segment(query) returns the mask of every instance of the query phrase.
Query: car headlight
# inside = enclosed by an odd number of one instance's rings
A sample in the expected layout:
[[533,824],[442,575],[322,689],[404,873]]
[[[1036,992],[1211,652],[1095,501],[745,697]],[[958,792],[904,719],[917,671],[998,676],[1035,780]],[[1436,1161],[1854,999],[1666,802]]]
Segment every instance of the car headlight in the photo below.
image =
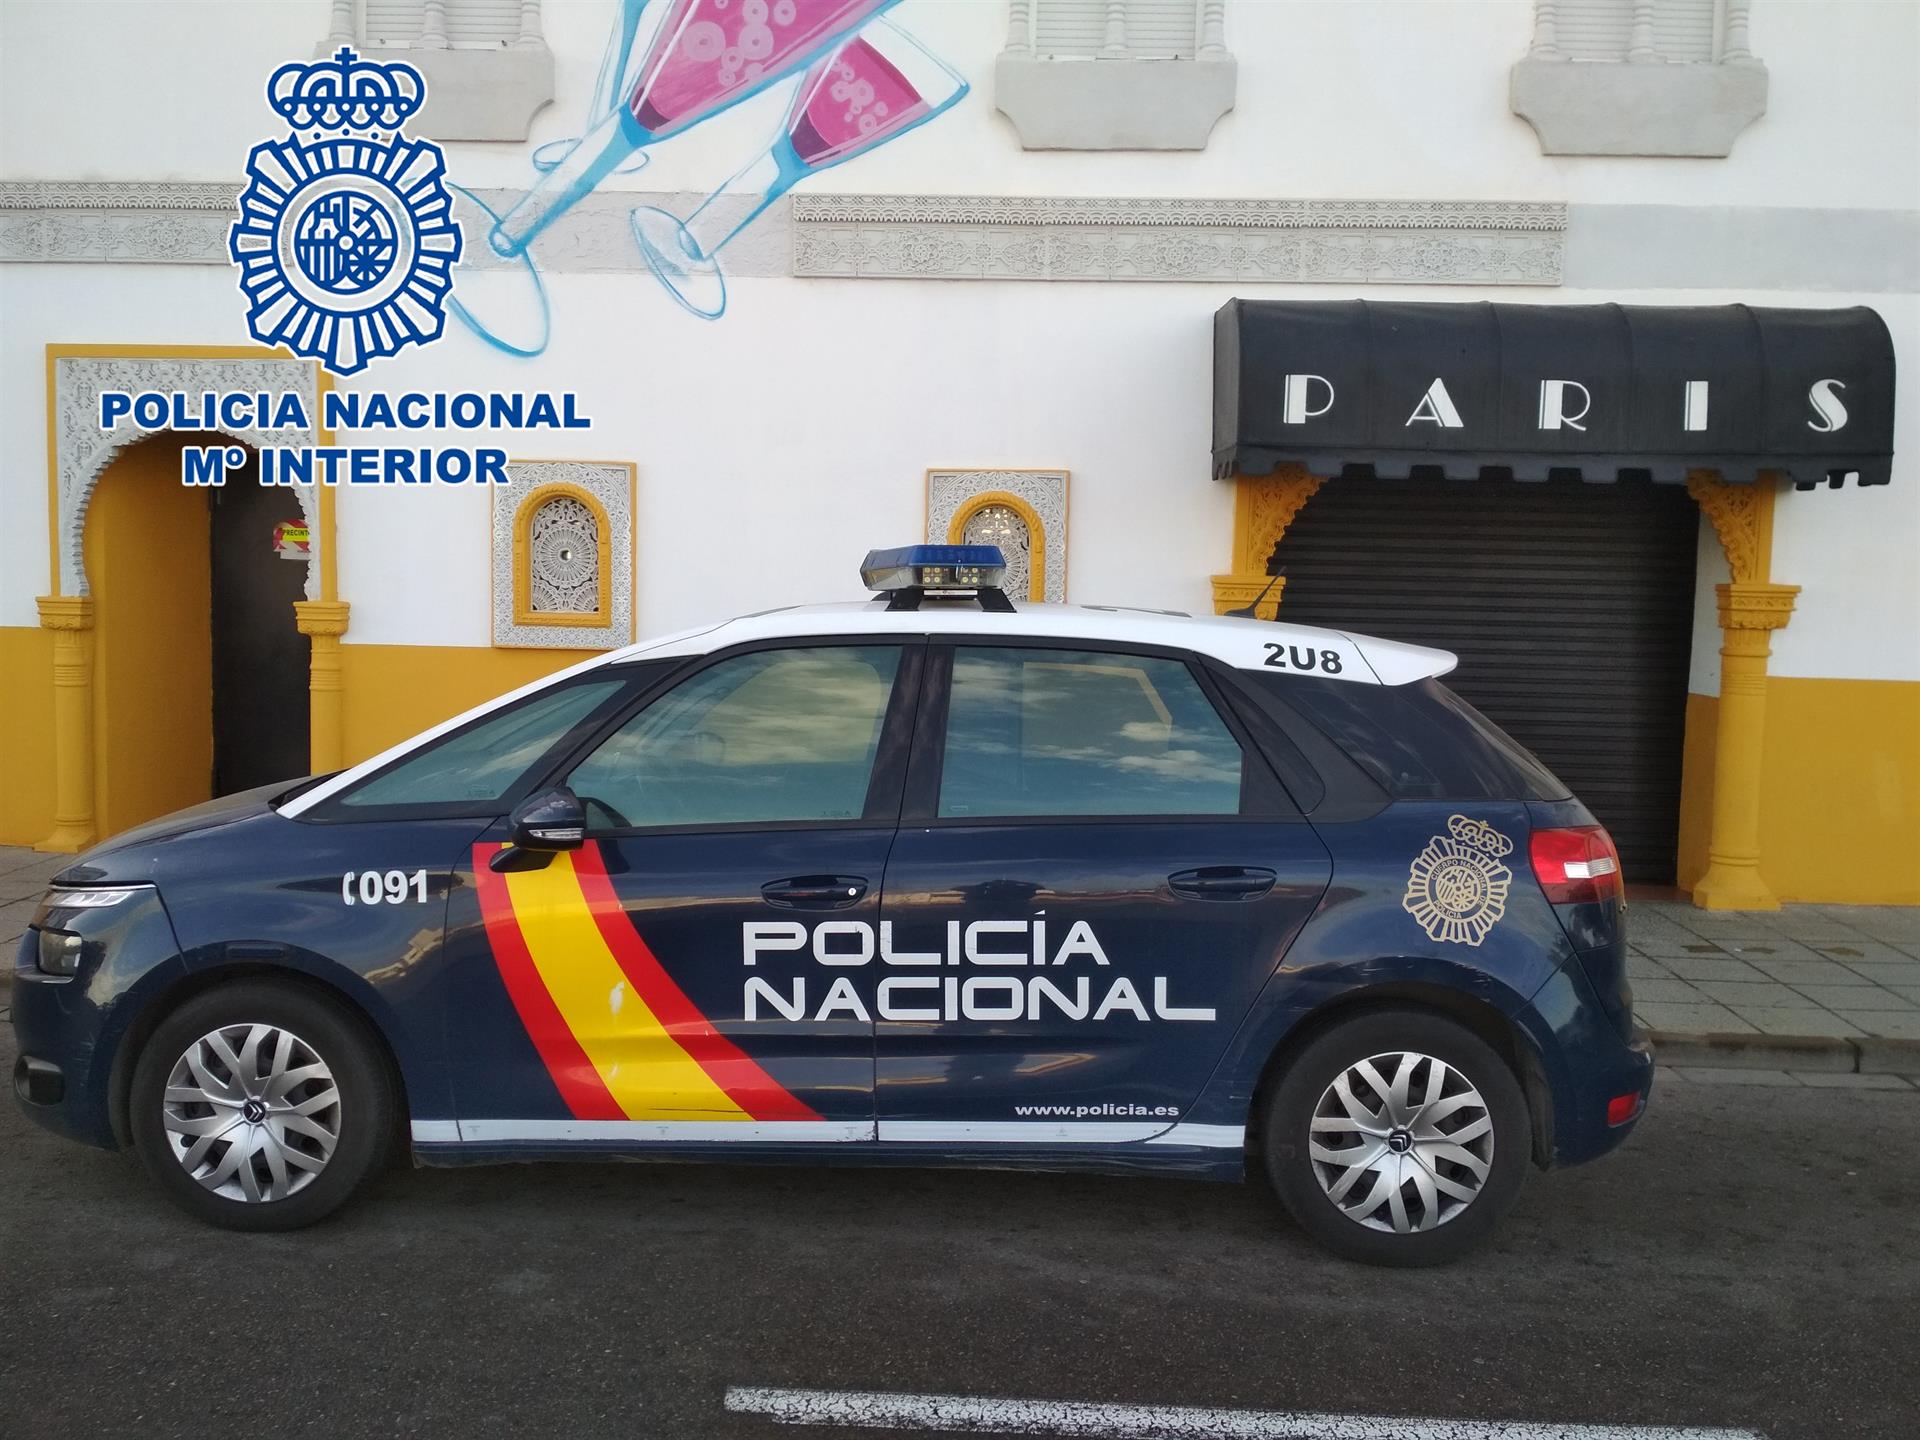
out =
[[151,887],[135,887],[84,889],[51,889],[45,898],[48,909],[99,909],[119,904]]
[[65,927],[82,914],[105,910],[152,891],[152,886],[133,886],[49,889],[32,924],[38,932],[37,949],[37,969],[44,975],[69,978],[77,974],[85,955],[86,937]]

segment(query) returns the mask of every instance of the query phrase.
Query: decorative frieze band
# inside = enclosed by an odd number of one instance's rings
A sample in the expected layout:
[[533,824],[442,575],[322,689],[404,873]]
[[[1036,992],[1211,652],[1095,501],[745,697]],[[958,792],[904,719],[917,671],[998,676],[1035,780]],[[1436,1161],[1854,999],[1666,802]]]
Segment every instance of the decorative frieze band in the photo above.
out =
[[[728,268],[735,275],[903,278],[1151,281],[1560,284],[1567,222],[1563,204],[1527,202],[801,195],[761,217],[728,253]],[[236,187],[218,182],[12,182],[0,183],[0,261],[225,264]],[[642,271],[625,216],[635,203],[657,204],[681,214],[700,202],[697,196],[609,192],[589,196],[545,235],[535,254],[542,268],[559,273]],[[506,265],[477,244],[467,252],[478,266]],[[514,200],[513,192],[488,190],[481,197],[498,210]]]
[[1122,199],[1032,199],[1016,197],[809,196],[793,198],[794,275],[815,277],[1352,283],[1444,283],[1557,285],[1561,282],[1567,212],[1559,203]]

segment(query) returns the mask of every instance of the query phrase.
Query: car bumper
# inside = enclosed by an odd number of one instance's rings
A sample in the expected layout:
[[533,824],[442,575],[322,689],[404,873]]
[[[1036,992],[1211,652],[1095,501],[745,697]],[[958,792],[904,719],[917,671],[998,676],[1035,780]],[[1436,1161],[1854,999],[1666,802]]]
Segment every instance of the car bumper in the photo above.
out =
[[38,967],[39,926],[45,921],[46,906],[27,928],[14,961],[9,1011],[18,1053],[11,1077],[16,1101],[31,1120],[56,1133],[97,1146],[116,1148],[113,1109],[118,1055],[141,1003],[182,971],[172,929],[156,893],[147,891],[116,907],[59,916],[61,927],[82,936],[86,952],[76,975],[45,975]]
[[1654,1055],[1644,1036],[1622,1032],[1627,1029],[1595,995],[1584,970],[1576,960],[1563,967],[1534,998],[1522,1025],[1534,1043],[1551,1099],[1551,1125],[1545,1157],[1556,1167],[1594,1160],[1620,1146],[1637,1125],[1652,1090]]

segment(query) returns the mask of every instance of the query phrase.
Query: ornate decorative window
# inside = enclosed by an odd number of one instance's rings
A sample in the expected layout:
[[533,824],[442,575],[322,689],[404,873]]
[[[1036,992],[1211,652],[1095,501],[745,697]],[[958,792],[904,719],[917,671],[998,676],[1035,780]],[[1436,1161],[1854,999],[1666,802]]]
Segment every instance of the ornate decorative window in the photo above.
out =
[[1536,0],[1534,34],[1529,52],[1511,71],[1511,109],[1535,127],[1545,154],[1726,157],[1739,133],[1766,111],[1767,69],[1751,52],[1749,33],[1750,0]]
[[607,613],[608,564],[605,511],[589,496],[565,493],[570,487],[548,486],[553,493],[527,505],[528,531],[524,551],[525,596],[516,598],[524,601],[525,617],[515,614],[520,623],[557,616],[594,623]]
[[632,525],[635,470],[622,462],[527,462],[508,465],[511,484],[504,494],[496,492],[493,514],[493,639],[498,646],[554,648],[606,648],[630,642],[633,634],[632,585]]
[[1126,150],[1202,149],[1217,119],[1233,107],[1237,66],[1225,43],[1225,0],[1011,0],[1008,43],[996,67],[996,100],[1027,149]]
[[542,31],[541,0],[333,0],[329,32],[316,54],[327,54],[350,43],[372,58],[402,58],[420,70],[427,83],[427,97],[416,128],[433,139],[525,141],[532,116],[553,98],[554,61]]
[[1066,538],[1068,473],[1063,471],[933,470],[927,474],[927,539],[934,543],[970,543],[999,545],[1008,563],[1004,587],[1013,598],[1060,603],[1066,599]]

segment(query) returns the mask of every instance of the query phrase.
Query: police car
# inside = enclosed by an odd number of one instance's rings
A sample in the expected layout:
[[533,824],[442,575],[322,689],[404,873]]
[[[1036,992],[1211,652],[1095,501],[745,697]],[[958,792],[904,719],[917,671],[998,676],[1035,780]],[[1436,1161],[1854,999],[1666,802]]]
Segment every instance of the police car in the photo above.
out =
[[24,936],[14,977],[15,1089],[28,1115],[70,1138],[136,1151],[157,1185],[194,1215],[242,1230],[310,1224],[343,1204],[404,1142],[423,1165],[596,1157],[1014,1166],[1232,1179],[1263,1172],[1302,1227],[1342,1255],[1383,1263],[1434,1263],[1481,1239],[1515,1200],[1527,1167],[1585,1162],[1617,1146],[1644,1110],[1652,1061],[1631,1031],[1619,864],[1609,836],[1550,773],[1441,684],[1450,654],[1331,630],[1103,607],[1011,604],[993,547],[915,547],[868,556],[869,602],[771,611],[629,647],[508,695],[341,773],[226,797],[117,836],[60,873]]

